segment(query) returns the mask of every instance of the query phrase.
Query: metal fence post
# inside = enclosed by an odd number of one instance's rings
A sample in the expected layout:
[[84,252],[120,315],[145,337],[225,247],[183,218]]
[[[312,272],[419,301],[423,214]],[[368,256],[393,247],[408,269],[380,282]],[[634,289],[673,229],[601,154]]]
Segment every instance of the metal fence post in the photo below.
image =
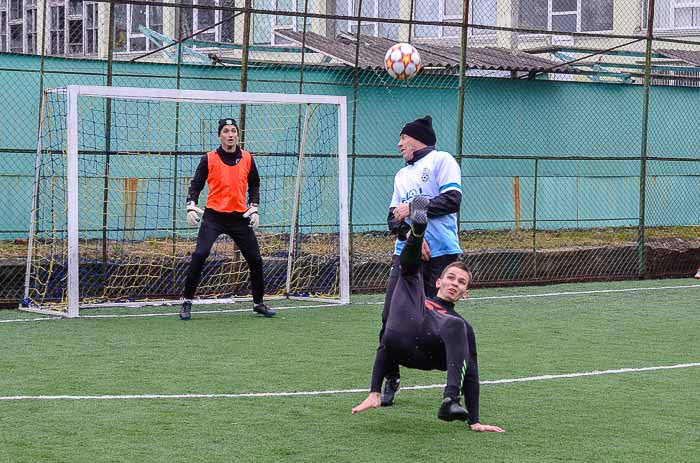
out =
[[639,277],[643,277],[645,273],[645,230],[646,194],[647,158],[649,93],[651,68],[651,62],[654,16],[654,10],[655,0],[649,0],[648,7],[644,78],[643,91],[642,135],[641,144],[639,200],[638,254],[638,271]]

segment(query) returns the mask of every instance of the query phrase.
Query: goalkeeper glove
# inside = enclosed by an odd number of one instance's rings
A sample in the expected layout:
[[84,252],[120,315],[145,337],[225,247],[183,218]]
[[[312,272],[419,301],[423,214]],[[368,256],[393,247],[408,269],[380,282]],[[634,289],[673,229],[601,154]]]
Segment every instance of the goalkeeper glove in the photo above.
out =
[[203,215],[204,211],[196,206],[196,204],[194,201],[190,201],[187,206],[187,220],[188,224],[192,226],[196,226],[200,221],[200,216]]
[[248,218],[250,223],[250,227],[256,231],[259,226],[259,217],[257,204],[251,204],[249,208],[245,212],[243,215],[244,218]]

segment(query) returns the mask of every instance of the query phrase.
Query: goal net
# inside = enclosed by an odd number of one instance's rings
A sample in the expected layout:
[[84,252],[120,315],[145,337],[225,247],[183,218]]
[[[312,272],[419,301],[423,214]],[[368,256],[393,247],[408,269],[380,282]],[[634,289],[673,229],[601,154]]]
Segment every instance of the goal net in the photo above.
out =
[[[281,297],[318,299],[346,303],[349,299],[346,115],[345,97],[107,87],[71,86],[44,92],[36,162],[35,183],[24,298],[21,309],[73,317],[84,307],[160,304],[181,299],[198,230],[186,222],[186,199],[190,181],[203,154],[219,146],[218,119],[231,117],[239,121],[242,147],[252,153],[260,175],[260,227],[256,232],[262,255],[267,298]],[[248,265],[231,239],[221,234],[207,260],[197,292],[199,302],[221,302],[250,297]],[[208,190],[205,186],[197,204],[204,209]]]

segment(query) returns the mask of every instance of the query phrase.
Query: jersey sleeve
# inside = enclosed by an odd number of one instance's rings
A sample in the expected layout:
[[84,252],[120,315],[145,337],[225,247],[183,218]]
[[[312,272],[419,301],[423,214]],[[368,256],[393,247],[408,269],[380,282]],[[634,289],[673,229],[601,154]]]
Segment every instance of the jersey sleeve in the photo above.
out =
[[439,194],[455,190],[461,192],[461,171],[459,165],[456,161],[453,156],[446,152],[442,152],[440,157],[435,167],[435,176],[439,189]]

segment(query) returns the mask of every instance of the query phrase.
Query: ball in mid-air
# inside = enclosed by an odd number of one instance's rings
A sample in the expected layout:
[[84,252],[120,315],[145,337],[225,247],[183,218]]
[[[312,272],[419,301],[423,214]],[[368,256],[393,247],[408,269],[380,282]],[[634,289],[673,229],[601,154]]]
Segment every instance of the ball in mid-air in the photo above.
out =
[[411,45],[407,43],[397,43],[387,50],[384,62],[386,71],[394,78],[401,80],[407,80],[415,76],[421,70],[421,60],[419,52]]

